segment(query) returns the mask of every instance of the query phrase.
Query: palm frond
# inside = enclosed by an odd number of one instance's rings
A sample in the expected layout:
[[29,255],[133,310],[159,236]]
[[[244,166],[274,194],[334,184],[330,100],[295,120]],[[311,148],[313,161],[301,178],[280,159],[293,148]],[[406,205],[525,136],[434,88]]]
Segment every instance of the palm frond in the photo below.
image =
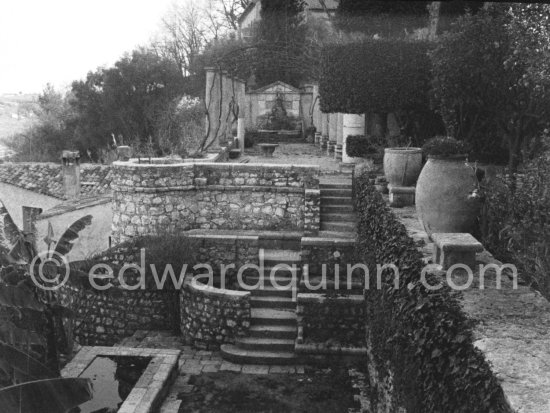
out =
[[70,225],[60,238],[55,247],[54,251],[62,256],[64,256],[69,253],[72,249],[74,245],[74,241],[78,239],[80,231],[81,231],[92,223],[92,215],[87,215],[75,221],[72,225]]

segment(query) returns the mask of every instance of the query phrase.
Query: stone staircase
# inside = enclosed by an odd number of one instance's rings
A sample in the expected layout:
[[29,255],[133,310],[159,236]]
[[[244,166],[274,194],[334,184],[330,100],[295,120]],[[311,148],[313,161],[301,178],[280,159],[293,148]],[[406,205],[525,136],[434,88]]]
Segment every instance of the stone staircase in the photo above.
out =
[[321,217],[320,221],[321,225],[321,231],[348,232],[355,232],[356,228],[356,218],[353,210],[352,189],[351,180],[339,182],[325,182],[320,184],[321,198]]
[[[223,358],[234,363],[247,364],[267,364],[274,365],[297,364],[300,360],[294,353],[294,347],[297,334],[296,303],[293,299],[297,292],[301,276],[301,262],[300,251],[296,249],[265,249],[263,258],[264,266],[264,274],[247,275],[246,280],[250,286],[259,284],[258,288],[251,291],[251,324],[248,337],[238,338],[234,345],[222,345],[220,350]],[[278,264],[296,265],[296,274],[294,281],[292,272],[284,269],[278,269],[272,278],[270,277],[271,271]]]

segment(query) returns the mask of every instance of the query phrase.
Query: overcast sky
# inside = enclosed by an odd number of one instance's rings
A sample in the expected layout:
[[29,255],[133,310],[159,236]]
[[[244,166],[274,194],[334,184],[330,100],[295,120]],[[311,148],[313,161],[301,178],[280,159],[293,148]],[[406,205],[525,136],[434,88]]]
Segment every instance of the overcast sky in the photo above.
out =
[[104,65],[112,65],[124,52],[132,50],[135,46],[145,44],[158,29],[162,17],[168,9],[173,0],[0,0],[0,93],[40,93],[48,81],[58,88],[70,85],[73,80],[84,78],[88,72]]

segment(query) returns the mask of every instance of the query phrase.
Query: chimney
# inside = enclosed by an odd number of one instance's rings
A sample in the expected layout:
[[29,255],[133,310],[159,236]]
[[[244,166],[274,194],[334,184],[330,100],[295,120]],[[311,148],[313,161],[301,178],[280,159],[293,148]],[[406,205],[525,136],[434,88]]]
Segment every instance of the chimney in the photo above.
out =
[[66,199],[77,199],[80,195],[80,167],[79,163],[80,155],[78,151],[71,151],[65,150],[62,154],[63,183],[64,187],[64,194]]
[[35,222],[37,217],[43,212],[42,208],[24,206],[22,207],[23,219],[23,233],[35,233]]

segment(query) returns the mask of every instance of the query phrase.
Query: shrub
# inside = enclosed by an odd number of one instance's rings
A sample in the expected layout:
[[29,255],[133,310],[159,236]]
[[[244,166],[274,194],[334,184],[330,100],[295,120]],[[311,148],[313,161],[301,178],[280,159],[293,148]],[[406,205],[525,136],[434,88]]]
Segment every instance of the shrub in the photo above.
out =
[[[371,186],[367,175],[361,175],[355,181],[356,206],[359,216],[357,251],[357,259],[375,269],[374,264],[394,263],[399,270],[399,289],[394,288],[393,271],[382,271],[382,288],[375,288],[371,277],[371,287],[366,290],[367,311],[366,322],[372,361],[379,375],[379,383],[387,378],[389,371],[393,372],[393,388],[399,402],[407,411],[428,413],[435,412],[471,413],[503,412],[507,411],[503,393],[488,364],[478,349],[474,347],[472,332],[456,298],[447,286],[435,292],[426,289],[419,279],[423,265],[420,253],[404,227],[394,216],[379,193]],[[439,281],[435,274],[427,274],[427,280],[432,286]]]
[[376,146],[374,146],[368,138],[362,135],[351,135],[347,137],[346,148],[346,152],[348,156],[353,157],[365,157],[371,154],[376,154],[378,151]]
[[445,122],[448,135],[471,142],[475,157],[480,160],[499,163],[508,160],[510,169],[515,171],[520,161],[522,146],[539,133],[549,120],[550,94],[549,63],[546,57],[550,49],[549,33],[550,25],[546,18],[550,10],[548,5],[507,4],[503,5],[493,4],[489,9],[460,18],[450,31],[442,37],[430,54],[433,68],[433,98]]
[[439,137],[435,137],[429,140],[423,145],[422,149],[423,153],[427,156],[439,156],[444,157],[456,155],[463,155],[468,153],[469,151],[468,145],[465,142],[457,140],[451,137],[445,137],[441,136]]
[[255,142],[257,139],[257,132],[250,131],[246,131],[245,133],[244,144],[245,148],[250,148],[254,146]]
[[483,186],[486,199],[482,213],[481,222],[482,241],[487,248],[501,260],[505,262],[513,262],[529,283],[549,299],[550,297],[550,223],[548,219],[550,215],[550,152],[548,148],[546,151],[527,163],[519,174],[499,176]]

